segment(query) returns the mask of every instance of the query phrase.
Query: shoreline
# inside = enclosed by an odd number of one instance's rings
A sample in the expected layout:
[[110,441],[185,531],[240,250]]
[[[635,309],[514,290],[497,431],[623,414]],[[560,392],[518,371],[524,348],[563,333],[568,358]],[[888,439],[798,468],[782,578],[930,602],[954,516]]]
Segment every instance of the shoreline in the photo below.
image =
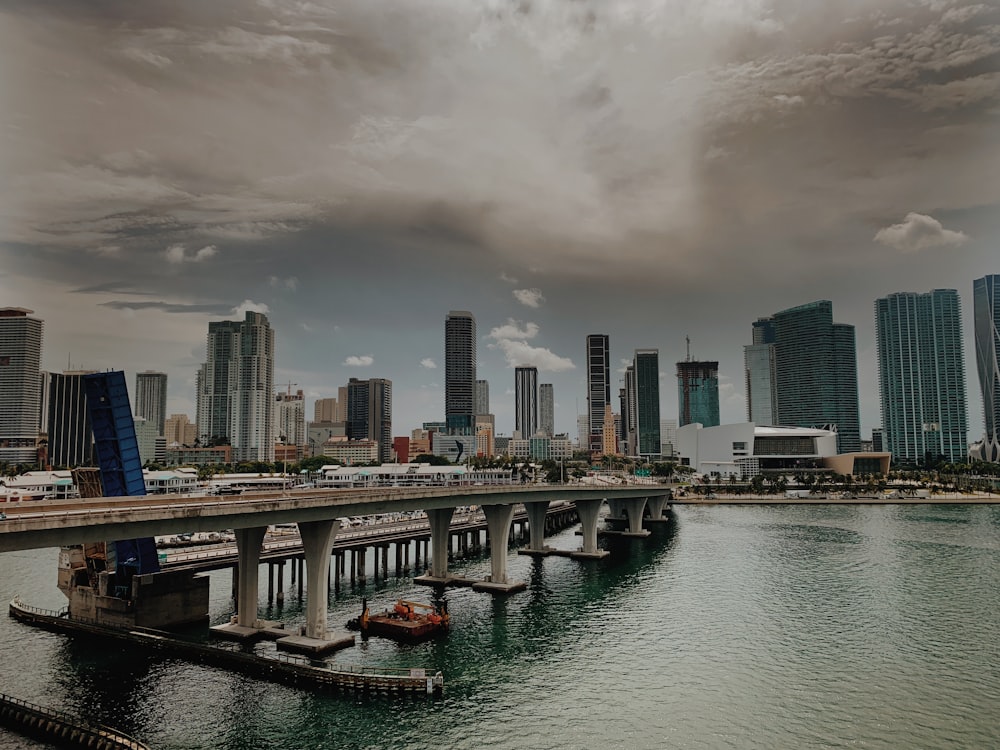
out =
[[713,498],[697,495],[670,499],[670,505],[1000,505],[1000,494],[990,494],[984,493],[968,494],[950,493],[924,497],[877,498],[869,497],[847,498],[828,498],[786,497],[782,495],[736,495],[725,493],[716,493]]

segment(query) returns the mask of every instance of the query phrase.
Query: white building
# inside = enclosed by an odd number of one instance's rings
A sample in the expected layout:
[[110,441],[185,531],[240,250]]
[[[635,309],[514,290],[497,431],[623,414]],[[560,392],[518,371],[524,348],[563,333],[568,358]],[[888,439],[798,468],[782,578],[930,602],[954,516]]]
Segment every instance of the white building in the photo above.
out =
[[704,427],[699,422],[686,425],[677,429],[677,450],[682,464],[693,468],[696,473],[750,478],[760,473],[762,469],[786,469],[793,471],[818,465],[823,458],[837,456],[837,435],[835,431],[812,428],[758,426],[751,422],[733,424]]
[[308,438],[306,429],[304,393],[299,389],[296,393],[284,392],[278,392],[275,397],[274,412],[274,433],[276,442],[286,445],[294,445],[302,449],[307,444]]
[[682,465],[690,466],[698,473],[725,477],[734,476],[745,479],[755,476],[763,471],[794,473],[800,470],[825,469],[842,474],[876,473],[887,474],[891,457],[889,453],[837,453],[837,431],[815,428],[765,426],[747,422],[705,428],[698,422],[677,429],[677,450]]
[[341,466],[323,466],[320,471],[322,477],[315,482],[318,487],[348,487],[352,488],[398,486],[434,486],[503,485],[513,483],[511,470],[495,469],[470,469],[463,466],[435,466],[427,464],[403,463],[363,467]]

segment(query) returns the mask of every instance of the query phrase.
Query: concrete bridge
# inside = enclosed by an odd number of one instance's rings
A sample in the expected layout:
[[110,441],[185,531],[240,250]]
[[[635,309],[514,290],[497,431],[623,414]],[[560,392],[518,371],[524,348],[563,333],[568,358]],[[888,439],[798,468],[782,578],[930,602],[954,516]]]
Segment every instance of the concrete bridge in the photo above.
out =
[[[0,521],[0,552],[26,549],[76,545],[99,540],[125,539],[190,532],[235,531],[239,559],[237,613],[230,628],[233,635],[251,636],[265,625],[258,620],[258,572],[262,544],[268,525],[297,523],[306,561],[306,621],[303,648],[320,648],[327,637],[328,581],[331,550],[342,517],[417,510],[426,511],[431,531],[431,555],[429,571],[416,582],[446,586],[461,582],[448,573],[448,539],[453,512],[458,505],[478,505],[484,510],[490,539],[508,539],[516,504],[523,504],[527,512],[530,538],[527,554],[547,555],[543,537],[545,514],[552,499],[573,501],[582,525],[582,547],[570,556],[596,559],[608,554],[597,547],[597,521],[601,504],[607,499],[614,517],[626,521],[626,535],[641,536],[644,511],[648,506],[652,520],[660,520],[667,503],[665,488],[654,486],[599,487],[554,485],[528,486],[419,487],[364,489],[325,489],[256,493],[230,497],[198,497],[158,496],[84,499],[72,501],[44,501],[8,507],[6,520]],[[491,545],[491,570],[487,580],[475,582],[472,588],[498,594],[523,589],[524,583],[507,579],[505,544]]]

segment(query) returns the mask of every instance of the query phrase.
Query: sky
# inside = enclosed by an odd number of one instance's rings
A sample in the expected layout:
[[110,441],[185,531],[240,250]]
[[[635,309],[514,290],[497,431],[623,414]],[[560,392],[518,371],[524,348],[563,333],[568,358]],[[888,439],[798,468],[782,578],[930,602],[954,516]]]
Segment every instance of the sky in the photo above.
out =
[[0,306],[28,307],[44,320],[44,369],[119,369],[168,373],[168,412],[194,414],[196,371],[205,358],[207,323],[264,310],[276,334],[275,382],[313,399],[330,396],[351,377],[393,380],[394,435],[444,417],[444,321],[449,310],[471,310],[478,320],[480,377],[488,380],[499,433],[513,431],[513,366],[538,365],[540,382],[554,383],[557,431],[576,436],[576,415],[586,411],[585,335],[607,333],[614,362],[630,361],[636,348],[659,348],[662,418],[677,416],[675,363],[686,357],[719,361],[722,422],[746,420],[742,353],[756,318],[817,299],[831,299],[836,321],[856,325],[862,436],[880,424],[873,301],[891,292],[957,288],[963,305],[971,441],[982,433],[982,405],[971,338],[972,280],[1000,269],[1000,5],[959,0],[480,0],[212,0],[148,1],[0,0]]

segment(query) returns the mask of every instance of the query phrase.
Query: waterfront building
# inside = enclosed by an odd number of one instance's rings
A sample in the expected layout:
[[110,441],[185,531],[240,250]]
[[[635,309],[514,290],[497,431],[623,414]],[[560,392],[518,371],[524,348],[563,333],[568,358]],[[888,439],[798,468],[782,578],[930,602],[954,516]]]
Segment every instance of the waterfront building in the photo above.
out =
[[38,459],[39,428],[42,424],[40,374],[43,321],[32,316],[34,311],[22,308],[0,308],[0,464],[15,465],[34,465]]
[[538,398],[538,407],[539,415],[538,428],[541,432],[550,437],[555,436],[554,403],[554,393],[553,384],[547,383],[543,383],[539,385]]
[[317,399],[314,404],[314,422],[333,422],[338,421],[338,398],[327,398]]
[[515,367],[515,432],[525,439],[532,437],[538,430],[538,371],[536,367]]
[[757,425],[749,422],[743,423],[705,427],[697,423],[681,426],[677,431],[679,462],[701,474],[748,479],[763,472],[775,475],[824,470],[847,475],[870,473],[887,474],[889,470],[891,453],[838,453],[838,432],[832,429],[801,427],[781,427]]
[[187,414],[172,414],[164,421],[164,436],[166,445],[193,446],[197,439],[197,430],[196,425],[191,423]]
[[445,330],[445,419],[447,430],[454,433],[474,436],[474,417],[476,412],[477,348],[476,321],[472,313],[465,311],[450,311],[446,317]]
[[476,429],[476,454],[478,457],[491,458],[495,455],[494,442],[494,425],[490,422],[477,422]]
[[379,461],[380,446],[377,441],[365,439],[359,440],[350,440],[331,438],[322,445],[321,455],[326,456],[341,464],[368,464]]
[[610,389],[610,355],[608,334],[589,334],[586,339],[587,385],[587,395],[589,426],[587,447],[592,454],[600,454],[603,446],[603,433],[605,406],[611,402]]
[[232,462],[232,447],[228,445],[221,445],[209,447],[195,447],[179,445],[175,446],[167,446],[165,450],[166,461],[167,465],[190,465],[195,466],[228,464]]
[[769,317],[774,330],[775,380],[776,402],[773,421],[782,426],[829,427],[838,433],[838,450],[843,453],[860,451],[860,424],[858,398],[857,364],[854,325],[833,323],[832,303],[826,299],[783,310]]
[[697,361],[687,360],[676,363],[678,389],[679,423],[681,427],[695,422],[707,427],[720,425],[718,374],[718,361]]
[[431,454],[441,457],[446,458],[453,463],[464,464],[467,460],[476,456],[478,449],[477,443],[478,437],[474,434],[469,435],[459,434],[443,434],[434,434],[432,444]]
[[748,420],[757,424],[770,425],[776,424],[775,416],[777,401],[775,367],[774,325],[770,319],[763,318],[753,323],[752,336],[753,343],[744,347],[745,382]]
[[347,411],[346,434],[349,440],[371,440],[378,443],[379,448],[376,460],[385,463],[391,461],[392,384],[390,380],[381,378],[362,380],[351,378],[347,386]]
[[93,436],[89,415],[83,377],[94,371],[74,371],[47,374],[49,411],[47,416],[48,454],[49,463],[54,466],[70,468],[80,466],[90,466],[94,464]]
[[661,450],[659,380],[658,349],[640,349],[635,352],[634,363],[635,381],[636,455],[648,459],[659,458]]
[[163,372],[145,371],[136,374],[136,386],[134,410],[134,415],[143,418],[156,430],[156,434],[161,436],[165,434],[166,407],[167,401],[167,375]]
[[956,290],[938,289],[927,293],[897,293],[875,300],[875,315],[881,409],[885,444],[897,463],[919,464],[928,459],[964,463],[968,452],[967,436],[968,428],[960,301]]
[[286,446],[291,446],[295,448],[296,460],[302,457],[308,440],[305,416],[305,402],[303,390],[299,390],[294,393],[280,391],[275,395],[274,414],[274,432],[276,443]]
[[974,330],[977,370],[981,389],[984,412],[985,435],[982,441],[974,446],[973,458],[1000,464],[1000,275],[989,275],[973,281],[974,305]]
[[198,383],[198,427],[201,443],[208,446],[229,441],[233,448],[234,461],[272,461],[274,452],[273,385],[274,336],[266,316],[261,313],[248,311],[243,321],[210,321],[207,342],[207,357],[199,372]]
[[540,434],[527,438],[516,438],[509,440],[508,451],[510,456],[515,459],[537,461],[553,460],[557,461],[571,458],[573,453],[572,443],[567,436],[559,436],[552,438]]

